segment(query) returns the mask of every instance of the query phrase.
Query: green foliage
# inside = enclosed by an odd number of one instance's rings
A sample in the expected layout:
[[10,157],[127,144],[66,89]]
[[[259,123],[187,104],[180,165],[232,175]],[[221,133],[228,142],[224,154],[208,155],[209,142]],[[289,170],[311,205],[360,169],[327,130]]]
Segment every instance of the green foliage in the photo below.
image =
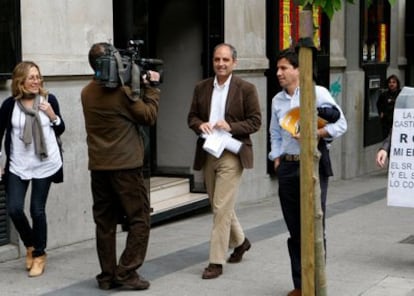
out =
[[[305,7],[313,6],[317,6],[321,8],[326,15],[331,19],[336,11],[340,10],[342,6],[342,1],[345,1],[343,0],[299,0],[300,4]],[[354,0],[345,0],[349,3],[354,3]]]
[[[349,3],[354,4],[354,0],[299,0],[300,5],[307,7],[312,6],[312,5],[320,7],[327,16],[328,16],[331,20],[335,12],[340,10],[342,6],[342,2],[345,1]],[[391,5],[393,5],[396,1],[397,0],[388,0]],[[372,0],[364,0],[367,1],[367,6],[371,5]]]

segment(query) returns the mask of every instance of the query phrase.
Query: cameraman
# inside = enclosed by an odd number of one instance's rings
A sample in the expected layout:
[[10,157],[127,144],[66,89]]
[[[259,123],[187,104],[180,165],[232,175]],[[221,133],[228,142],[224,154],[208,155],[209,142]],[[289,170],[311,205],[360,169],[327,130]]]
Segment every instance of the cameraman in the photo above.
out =
[[[102,85],[97,79],[93,79],[83,88],[81,95],[87,138],[89,162],[88,167],[91,173],[91,187],[93,199],[93,215],[96,226],[96,236],[97,250],[101,271],[96,277],[100,289],[107,290],[120,286],[136,290],[149,289],[150,283],[138,275],[136,270],[143,264],[149,240],[150,224],[150,203],[142,172],[144,153],[143,139],[139,131],[140,125],[153,125],[156,121],[159,105],[160,89],[150,86],[159,81],[159,73],[150,70],[148,75],[142,75],[141,92],[141,98],[135,101],[130,100],[125,91],[125,87],[108,88]],[[128,231],[125,247],[117,265],[116,238],[116,233],[118,218],[123,213],[126,217],[126,224]],[[110,53],[111,45],[107,43],[95,43],[89,51],[89,64],[96,72],[97,58]]]

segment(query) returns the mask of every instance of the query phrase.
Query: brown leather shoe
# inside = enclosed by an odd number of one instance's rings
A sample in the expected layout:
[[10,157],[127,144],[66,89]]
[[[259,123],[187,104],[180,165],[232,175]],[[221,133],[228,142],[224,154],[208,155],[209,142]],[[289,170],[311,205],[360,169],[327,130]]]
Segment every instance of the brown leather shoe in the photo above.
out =
[[134,290],[145,290],[149,288],[150,287],[150,283],[148,281],[141,277],[135,272],[131,272],[131,273],[124,277],[121,277],[117,276],[114,280],[113,282],[118,285],[122,285],[123,287],[128,288]]
[[104,290],[109,290],[114,289],[122,286],[119,284],[113,281],[99,281],[98,284],[99,289]]
[[296,289],[295,287],[295,289],[291,291],[286,295],[289,296],[301,296],[301,289]]
[[109,290],[121,287],[121,285],[114,282],[114,278],[109,274],[107,274],[101,273],[97,275],[96,278],[98,285],[99,289],[104,290]]
[[228,259],[228,261],[226,262],[233,263],[238,263],[241,261],[244,254],[247,251],[251,248],[251,244],[247,238],[245,238],[244,242],[239,246],[235,248],[233,252]]
[[220,264],[214,264],[210,263],[204,270],[203,274],[202,275],[202,279],[211,279],[219,277],[222,273],[222,265]]

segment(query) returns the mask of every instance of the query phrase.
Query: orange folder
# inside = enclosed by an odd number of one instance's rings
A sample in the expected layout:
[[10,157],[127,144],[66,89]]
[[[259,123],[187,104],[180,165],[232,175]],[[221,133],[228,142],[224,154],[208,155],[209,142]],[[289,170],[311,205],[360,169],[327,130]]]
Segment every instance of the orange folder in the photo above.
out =
[[[300,120],[300,109],[299,107],[295,107],[286,113],[284,117],[282,118],[281,123],[280,123],[282,127],[294,136],[299,133],[300,129],[299,118]],[[324,127],[327,123],[328,122],[320,117],[318,117],[317,120],[317,127],[320,128]]]

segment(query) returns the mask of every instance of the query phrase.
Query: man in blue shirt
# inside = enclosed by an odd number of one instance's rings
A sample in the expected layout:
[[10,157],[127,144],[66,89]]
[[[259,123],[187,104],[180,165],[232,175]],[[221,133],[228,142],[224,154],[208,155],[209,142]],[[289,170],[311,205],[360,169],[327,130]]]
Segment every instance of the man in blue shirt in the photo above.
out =
[[[269,154],[269,159],[274,162],[274,166],[279,182],[279,196],[283,215],[289,231],[288,246],[291,263],[292,276],[295,289],[289,292],[288,296],[301,296],[300,219],[300,166],[299,162],[300,146],[300,132],[292,133],[282,128],[281,123],[282,119],[291,109],[299,106],[300,102],[299,75],[299,68],[298,57],[295,51],[288,49],[281,52],[277,60],[277,77],[283,90],[276,94],[272,101],[270,129],[271,152]],[[326,125],[317,129],[318,148],[321,153],[319,171],[323,216],[323,226],[325,223],[325,214],[328,178],[333,175],[330,160],[327,142],[344,134],[347,129],[347,123],[343,113],[326,88],[319,86],[315,86],[316,107],[320,110],[326,108],[336,110],[337,115],[326,117]]]

